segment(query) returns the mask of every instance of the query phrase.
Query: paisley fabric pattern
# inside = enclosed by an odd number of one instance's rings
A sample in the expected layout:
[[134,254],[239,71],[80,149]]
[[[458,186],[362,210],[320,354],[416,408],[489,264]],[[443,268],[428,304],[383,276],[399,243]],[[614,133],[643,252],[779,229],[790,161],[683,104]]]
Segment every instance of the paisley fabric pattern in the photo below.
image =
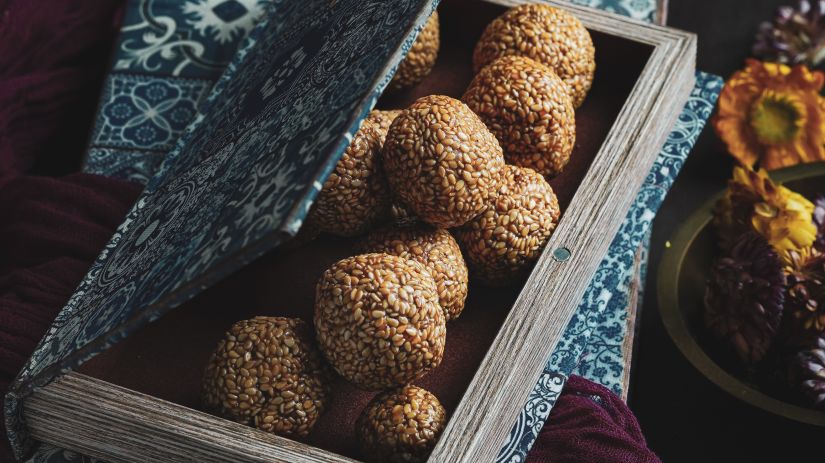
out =
[[[606,333],[611,349],[616,342],[620,347],[626,333],[626,328],[611,327],[609,321],[621,318],[626,311],[629,284],[635,253],[643,239],[648,235],[652,220],[688,155],[711,113],[724,81],[716,76],[698,72],[695,86],[667,142],[659,154],[634,204],[590,283],[582,300],[539,379],[539,385],[550,379],[563,382],[578,368],[583,369],[595,380],[603,379],[612,384],[622,377],[623,361],[619,355],[593,355],[590,363],[579,367],[579,362],[589,342]],[[558,395],[548,393],[545,399],[537,397],[534,390],[496,461],[500,463],[524,462]],[[594,378],[593,371],[608,371],[604,378]],[[532,428],[521,423],[533,423]]]
[[[6,418],[16,452],[21,456],[29,443],[18,404],[32,389],[80,363],[277,245],[286,236],[296,233],[313,198],[393,74],[394,68],[409,48],[418,32],[437,5],[436,0],[335,0],[279,1],[274,1],[267,17],[255,28],[229,66],[144,191],[20,373],[7,398]],[[151,87],[139,94],[148,99]]]

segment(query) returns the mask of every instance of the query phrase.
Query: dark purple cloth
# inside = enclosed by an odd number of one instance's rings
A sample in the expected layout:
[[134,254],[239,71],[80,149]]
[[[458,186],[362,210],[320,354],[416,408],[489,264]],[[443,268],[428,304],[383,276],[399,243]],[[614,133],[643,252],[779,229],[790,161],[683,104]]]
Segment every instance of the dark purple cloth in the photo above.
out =
[[553,409],[532,450],[527,459],[529,463],[660,463],[659,458],[648,448],[637,420],[626,404],[608,389],[578,376],[571,376]]
[[43,1],[21,0],[0,0],[0,185],[17,175],[30,172],[33,168],[42,173],[65,174],[77,170],[83,154],[113,42],[119,29],[120,15],[124,0],[53,0]]
[[[74,174],[60,178],[18,176],[8,181],[0,190],[0,310],[0,391],[5,391],[63,305],[72,293],[141,190],[141,185],[88,174]],[[10,456],[6,442],[3,438],[0,444],[0,461],[4,455]]]
[[[126,1],[72,0],[0,0],[0,395],[4,395],[10,383],[123,217],[141,189],[140,185],[84,174],[76,174],[55,178],[31,175],[35,173],[64,174],[77,169],[81,162],[113,41],[119,29],[120,11]],[[0,461],[13,461],[5,438],[0,438]],[[5,430],[0,423],[0,432],[5,437]]]

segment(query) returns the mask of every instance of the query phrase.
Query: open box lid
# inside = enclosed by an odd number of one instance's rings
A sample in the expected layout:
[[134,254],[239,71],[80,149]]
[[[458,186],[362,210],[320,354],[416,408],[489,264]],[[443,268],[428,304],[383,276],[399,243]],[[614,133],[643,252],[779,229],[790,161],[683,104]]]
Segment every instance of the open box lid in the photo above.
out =
[[275,1],[264,18],[247,39],[195,117],[106,246],[17,377],[6,399],[6,421],[15,451],[21,455],[28,441],[21,410],[22,400],[36,387],[44,385],[268,251],[298,231],[313,199],[392,76],[396,67],[439,0],[307,0],[303,1]]

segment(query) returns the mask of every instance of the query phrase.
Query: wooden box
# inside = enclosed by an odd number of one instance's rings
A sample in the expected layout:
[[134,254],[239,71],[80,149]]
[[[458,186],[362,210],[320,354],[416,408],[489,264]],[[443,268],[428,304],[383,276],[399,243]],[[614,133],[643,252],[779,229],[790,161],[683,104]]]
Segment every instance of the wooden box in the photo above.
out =
[[[116,331],[97,329],[93,319],[81,328],[96,335],[74,337],[71,355],[36,356],[7,402],[12,429],[19,428],[21,442],[30,437],[110,461],[289,462],[357,462],[358,453],[338,424],[351,420],[343,411],[370,398],[343,382],[336,384],[339,421],[320,422],[309,438],[301,442],[269,434],[198,411],[198,386],[207,355],[221,334],[234,320],[260,314],[306,316],[311,310],[311,287],[325,265],[352,253],[349,243],[326,238],[302,248],[274,251],[247,265],[297,229],[300,220],[274,227],[262,238],[245,240],[227,260],[204,263],[219,270],[196,277],[158,275],[154,280],[179,277],[182,282],[160,300],[126,301],[150,309],[124,315]],[[431,463],[493,461],[638,191],[693,86],[696,44],[694,35],[560,2],[546,2],[573,12],[591,30],[597,50],[596,80],[587,101],[577,113],[578,139],[570,168],[552,182],[563,207],[563,218],[523,288],[495,290],[471,285],[469,302],[462,317],[448,327],[447,357],[442,365],[420,383],[441,397],[451,418],[430,458]],[[508,6],[527,2],[520,0],[445,0],[441,6],[442,42],[438,66],[425,82],[409,92],[381,97],[377,107],[400,107],[425,94],[439,93],[459,97],[472,77],[470,62],[472,48],[483,27]],[[142,246],[179,246],[179,255],[188,255],[190,239],[171,235],[152,243],[156,229],[174,221],[159,214],[141,233],[129,229],[129,218],[89,276],[94,279],[117,278],[119,252],[148,252]],[[267,140],[239,137],[219,127],[206,141],[188,139],[199,149],[220,156],[226,146],[242,152],[242,143],[266,145]],[[101,307],[118,304],[120,295],[102,293],[92,315],[79,313],[84,305],[73,300],[56,322],[55,332],[64,328],[69,318],[120,316],[119,312],[105,312]],[[130,215],[152,213],[152,200],[189,194],[181,180],[172,188],[160,181],[153,181]],[[398,43],[374,88],[380,91],[408,43]],[[355,127],[373,102],[367,96],[344,118]],[[217,87],[218,94],[232,92],[234,63]],[[159,176],[174,172],[183,157],[174,150]],[[289,209],[289,216],[305,212],[314,194],[308,194]],[[188,302],[190,298],[242,266],[246,268]],[[316,171],[316,182],[328,174],[336,156]],[[235,116],[244,124],[262,124],[261,120],[246,116],[243,109]],[[429,13],[423,0],[414,24],[420,26]],[[41,349],[66,349],[47,336]],[[257,101],[242,92],[244,108],[255,107]],[[218,175],[228,164],[219,164],[203,175]],[[211,102],[204,111],[218,112],[221,103]],[[285,48],[296,38],[287,35],[278,44]],[[299,151],[312,142],[304,141],[288,147]],[[337,145],[337,156],[346,144],[345,135]],[[183,306],[157,320],[164,312],[184,302]],[[135,243],[131,251],[118,241]],[[341,432],[339,441],[324,440]],[[195,191],[200,178],[192,173]],[[90,297],[80,290],[76,300]],[[66,368],[75,370],[52,379]],[[220,256],[222,247],[210,251]],[[373,3],[360,2],[366,10]]]

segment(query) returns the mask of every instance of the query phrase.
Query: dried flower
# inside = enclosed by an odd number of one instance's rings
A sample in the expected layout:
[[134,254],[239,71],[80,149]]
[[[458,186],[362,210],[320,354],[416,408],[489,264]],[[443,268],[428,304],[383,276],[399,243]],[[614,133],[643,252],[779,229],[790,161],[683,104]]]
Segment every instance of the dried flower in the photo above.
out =
[[785,269],[787,276],[787,291],[785,299],[785,318],[783,322],[783,337],[787,346],[796,347],[809,344],[825,331],[825,253],[820,252],[813,248],[807,248],[800,251],[787,251],[785,259],[787,263]]
[[705,324],[711,333],[731,346],[743,362],[750,365],[759,362],[769,349],[779,329],[783,309],[786,278],[777,254],[760,235],[752,232],[744,235],[738,240],[727,256],[718,260],[712,269],[705,293]]
[[791,388],[800,392],[813,408],[825,411],[825,336],[819,336],[810,348],[803,349],[792,358],[789,369],[788,379],[791,384]]
[[800,250],[811,246],[815,239],[816,231],[812,217],[814,207],[812,203],[800,195],[783,186],[774,183],[763,169],[756,171],[748,167],[735,167],[725,196],[718,201],[714,209],[714,222],[723,248],[727,248],[742,234],[752,229],[760,234],[781,254],[789,250]]
[[814,245],[815,248],[822,252],[825,252],[825,196],[821,195],[815,199],[813,217],[814,224],[817,229],[817,236]]
[[823,73],[809,70],[804,66],[790,67],[780,64],[748,60],[745,69],[736,72],[727,82],[719,97],[719,110],[712,123],[717,133],[726,144],[730,153],[744,165],[754,166],[758,161],[761,167],[771,170],[792,165],[825,159],[825,106],[819,94],[825,80]]
[[792,65],[803,64],[813,67],[818,66],[825,57],[825,1],[820,0],[816,1],[800,0],[796,9],[791,6],[783,6],[778,9],[773,22],[763,22],[760,26],[753,49],[754,55],[769,61]]

